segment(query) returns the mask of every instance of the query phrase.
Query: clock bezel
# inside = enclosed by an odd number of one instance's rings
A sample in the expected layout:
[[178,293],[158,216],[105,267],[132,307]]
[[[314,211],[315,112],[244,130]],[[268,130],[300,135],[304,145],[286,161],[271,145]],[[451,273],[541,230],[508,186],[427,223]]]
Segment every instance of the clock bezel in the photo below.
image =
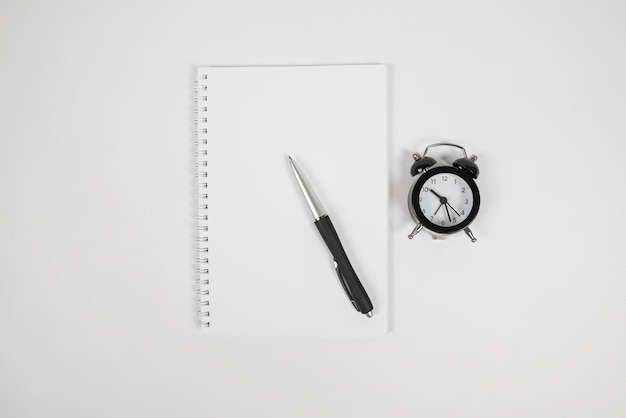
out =
[[[411,193],[411,198],[410,200],[412,213],[418,222],[419,222],[427,229],[437,233],[445,234],[449,234],[457,232],[465,228],[470,225],[477,215],[480,205],[480,194],[474,179],[463,171],[453,166],[439,166],[430,169],[421,174],[414,184]],[[453,174],[459,176],[469,185],[473,198],[473,205],[471,210],[466,219],[459,223],[451,226],[444,227],[433,223],[423,214],[419,205],[419,192],[428,179],[442,173]]]

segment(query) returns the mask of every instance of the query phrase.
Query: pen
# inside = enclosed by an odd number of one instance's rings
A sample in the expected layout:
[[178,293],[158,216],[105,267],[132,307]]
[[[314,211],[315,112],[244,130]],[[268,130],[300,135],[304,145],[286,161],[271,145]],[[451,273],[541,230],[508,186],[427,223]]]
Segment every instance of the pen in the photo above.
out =
[[301,190],[312,213],[314,218],[314,223],[332,255],[334,260],[335,269],[344,290],[357,311],[371,317],[373,308],[372,304],[365,290],[357,276],[346,254],[334,227],[326,211],[302,172],[293,159],[289,155],[289,161],[295,177]]

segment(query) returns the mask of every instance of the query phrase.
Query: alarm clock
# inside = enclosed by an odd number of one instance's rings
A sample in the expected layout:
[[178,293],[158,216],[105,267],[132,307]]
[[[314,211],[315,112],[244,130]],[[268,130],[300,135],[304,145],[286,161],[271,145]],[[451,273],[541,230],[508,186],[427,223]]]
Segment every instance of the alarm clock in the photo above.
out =
[[[435,238],[455,233],[463,230],[473,243],[477,241],[469,226],[476,217],[480,206],[480,195],[476,182],[479,172],[475,155],[468,157],[464,148],[458,145],[449,143],[438,143],[429,145],[421,156],[417,153],[413,154],[414,161],[409,172],[415,179],[410,189],[408,197],[408,206],[411,217],[417,224],[407,238],[411,239],[423,229],[430,231]],[[462,152],[463,156],[454,160],[451,164],[441,161],[427,155],[433,147],[455,147]]]

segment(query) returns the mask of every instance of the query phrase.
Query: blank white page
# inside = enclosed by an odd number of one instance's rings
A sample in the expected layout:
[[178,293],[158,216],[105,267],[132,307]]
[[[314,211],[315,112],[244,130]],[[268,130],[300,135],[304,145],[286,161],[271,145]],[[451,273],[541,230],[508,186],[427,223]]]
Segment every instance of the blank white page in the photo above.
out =
[[[389,320],[388,270],[387,68],[383,65],[326,65],[322,66],[208,67],[198,68],[198,128],[200,171],[208,173],[199,179],[200,193],[208,196],[199,203],[208,205],[206,221],[200,221],[206,252],[207,263],[200,266],[208,270],[207,307],[210,334],[297,335],[335,336],[381,335],[387,332]],[[313,219],[289,166],[288,155],[293,157],[308,178],[332,220],[348,256],[374,306],[372,319],[357,312],[348,299],[334,271],[331,256],[313,223]]]

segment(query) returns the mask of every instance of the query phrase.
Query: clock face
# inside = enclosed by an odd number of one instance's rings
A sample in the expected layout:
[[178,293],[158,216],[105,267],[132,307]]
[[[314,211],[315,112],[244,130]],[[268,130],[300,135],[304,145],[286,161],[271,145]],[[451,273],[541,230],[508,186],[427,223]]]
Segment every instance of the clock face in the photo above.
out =
[[472,178],[457,168],[444,166],[431,169],[420,176],[416,182],[411,194],[411,201],[418,221],[432,231],[442,233],[450,233],[458,231],[468,226],[477,214],[480,202],[480,198],[477,186]]

